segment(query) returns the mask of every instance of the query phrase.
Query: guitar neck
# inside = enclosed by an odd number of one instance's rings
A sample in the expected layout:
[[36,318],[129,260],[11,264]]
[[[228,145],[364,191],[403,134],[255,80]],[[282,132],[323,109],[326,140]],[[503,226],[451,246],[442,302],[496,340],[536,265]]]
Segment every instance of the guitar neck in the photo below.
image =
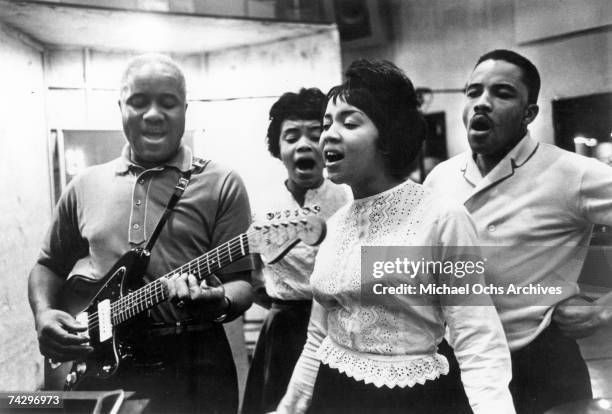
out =
[[129,294],[114,302],[111,306],[112,324],[116,326],[129,320],[147,310],[158,305],[167,299],[167,295],[161,279],[170,279],[173,275],[186,273],[192,274],[199,280],[203,279],[231,263],[249,254],[248,238],[246,234],[242,234],[229,241],[177,268],[158,279]]

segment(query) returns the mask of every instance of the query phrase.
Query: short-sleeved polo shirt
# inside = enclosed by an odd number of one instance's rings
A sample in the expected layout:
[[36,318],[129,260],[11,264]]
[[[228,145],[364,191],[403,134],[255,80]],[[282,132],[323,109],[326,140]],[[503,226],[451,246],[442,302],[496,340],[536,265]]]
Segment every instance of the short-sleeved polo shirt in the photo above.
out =
[[[63,277],[79,274],[92,279],[101,279],[121,256],[134,247],[143,247],[156,226],[183,172],[192,168],[193,157],[189,148],[181,146],[175,157],[159,167],[146,169],[130,161],[129,146],[125,146],[119,158],[104,164],[90,167],[70,182],[55,208],[51,226],[45,239],[38,261]],[[241,179],[235,172],[210,160],[203,169],[194,170],[187,188],[170,215],[152,250],[145,280],[147,282],[166,274],[200,255],[246,231],[250,223],[250,208],[246,190]],[[162,304],[151,313],[155,320],[172,321],[194,315],[185,315],[169,304]],[[248,270],[252,268],[248,259],[233,266],[233,271]]]

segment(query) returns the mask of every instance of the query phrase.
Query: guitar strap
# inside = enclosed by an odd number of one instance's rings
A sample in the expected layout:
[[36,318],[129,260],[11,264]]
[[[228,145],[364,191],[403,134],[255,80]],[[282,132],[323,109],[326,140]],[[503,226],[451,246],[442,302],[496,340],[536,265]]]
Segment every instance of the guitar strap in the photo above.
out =
[[197,157],[193,157],[192,168],[182,173],[174,189],[174,191],[168,202],[164,211],[145,247],[145,251],[150,252],[152,249],[168,218],[176,204],[183,194],[190,180],[193,171],[202,172],[207,165],[208,161],[202,159]]

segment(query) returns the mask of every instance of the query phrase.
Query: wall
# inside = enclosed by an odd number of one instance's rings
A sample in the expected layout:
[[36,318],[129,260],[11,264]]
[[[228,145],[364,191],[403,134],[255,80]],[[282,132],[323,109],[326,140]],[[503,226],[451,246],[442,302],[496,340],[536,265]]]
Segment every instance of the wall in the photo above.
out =
[[33,390],[42,382],[42,358],[39,353],[33,322],[27,299],[27,278],[34,261],[50,216],[51,211],[48,167],[42,55],[36,45],[12,29],[0,24],[0,88],[2,95],[0,102],[0,186],[2,193],[0,201],[0,271],[2,282],[0,292],[0,383],[1,390]]
[[280,162],[270,156],[265,145],[269,109],[276,99],[286,91],[297,91],[302,87],[318,87],[325,92],[341,80],[341,65],[338,36],[336,29],[324,29],[318,34],[304,38],[292,39],[270,45],[250,47],[210,54],[206,63],[208,77],[203,79],[196,94],[221,98],[238,97],[252,97],[243,99],[221,100],[193,103],[191,116],[200,122],[205,133],[195,149],[202,154],[229,164],[236,168],[245,180],[252,202],[256,203],[267,194],[272,182],[281,183],[286,177],[286,172]]
[[[540,70],[543,82],[539,100],[540,114],[530,128],[533,136],[540,140],[553,143],[554,139],[551,102],[555,98],[584,95],[592,93],[612,91],[612,32],[608,28],[579,32],[525,44],[517,44],[514,2],[505,0],[414,0],[408,1],[388,0],[392,10],[390,24],[394,30],[387,43],[378,47],[343,51],[343,66],[347,66],[353,59],[363,56],[373,58],[390,58],[404,69],[417,86],[424,86],[434,89],[461,88],[479,56],[489,50],[496,48],[510,48],[530,58]],[[461,117],[463,99],[461,93],[440,93],[434,95],[432,103],[423,107],[426,112],[446,111],[447,141],[450,156],[468,148]],[[585,7],[585,2],[565,0],[563,17],[569,22],[578,10]],[[542,20],[542,25],[562,26],[566,23],[549,17],[550,21]]]
[[[281,164],[267,154],[265,143],[269,107],[285,91],[296,91],[303,86],[316,86],[325,91],[340,81],[341,63],[337,31],[331,27],[311,36],[289,39],[274,43],[190,56],[174,56],[184,69],[187,81],[189,106],[187,116],[187,129],[194,130],[194,151],[200,156],[220,161],[236,169],[243,176],[253,200],[264,197],[270,182],[284,179],[285,172]],[[77,50],[49,50],[45,56],[49,89],[49,128],[70,129],[121,129],[119,110],[117,106],[118,86],[121,71],[130,54]]]
[[612,9],[609,0],[589,0],[587,4],[578,0],[539,0],[535,2],[531,0],[514,0],[515,8],[515,28],[517,43],[524,43],[531,41],[566,35],[572,33],[606,27],[612,24]]

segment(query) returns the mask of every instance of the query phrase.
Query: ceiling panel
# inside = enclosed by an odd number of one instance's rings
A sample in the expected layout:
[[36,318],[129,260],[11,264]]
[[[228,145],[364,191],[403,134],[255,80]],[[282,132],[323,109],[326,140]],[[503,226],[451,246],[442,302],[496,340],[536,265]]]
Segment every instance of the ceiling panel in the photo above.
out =
[[197,53],[257,44],[269,43],[283,39],[310,35],[329,28],[329,24],[294,23],[252,19],[207,16],[160,12],[152,12],[84,7],[57,3],[0,0],[0,20],[26,34],[47,47],[53,48],[84,47],[101,50],[136,51],[141,52],[152,51],[181,54]]

